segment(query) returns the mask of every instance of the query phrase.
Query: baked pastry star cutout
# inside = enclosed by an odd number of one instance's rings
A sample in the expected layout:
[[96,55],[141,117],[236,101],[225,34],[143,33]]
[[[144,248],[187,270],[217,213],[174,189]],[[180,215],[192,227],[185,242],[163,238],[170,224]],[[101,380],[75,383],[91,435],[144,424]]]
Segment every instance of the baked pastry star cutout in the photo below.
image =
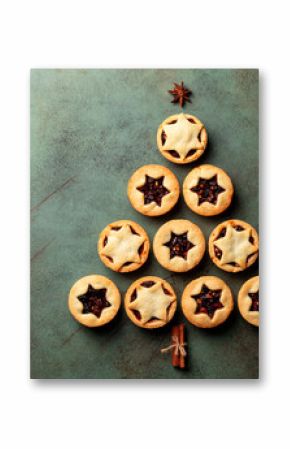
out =
[[131,262],[140,262],[140,255],[138,254],[138,250],[141,245],[144,241],[144,238],[138,235],[132,233],[131,229],[129,225],[124,225],[121,229],[117,230],[111,230],[106,246],[102,249],[102,254],[113,258],[115,264],[117,268],[120,268],[123,264],[129,260]]
[[233,262],[237,263],[240,267],[245,268],[248,257],[256,250],[255,246],[248,240],[251,236],[251,230],[247,229],[239,231],[232,227],[228,227],[227,230],[226,235],[217,240],[215,244],[222,252],[220,263],[225,264]]
[[174,298],[164,293],[161,282],[157,282],[149,288],[142,287],[144,286],[139,286],[137,290],[137,297],[135,301],[130,304],[129,308],[140,311],[141,317],[141,323],[143,324],[150,320],[152,316],[165,322],[167,321],[167,309],[170,304],[174,301]]

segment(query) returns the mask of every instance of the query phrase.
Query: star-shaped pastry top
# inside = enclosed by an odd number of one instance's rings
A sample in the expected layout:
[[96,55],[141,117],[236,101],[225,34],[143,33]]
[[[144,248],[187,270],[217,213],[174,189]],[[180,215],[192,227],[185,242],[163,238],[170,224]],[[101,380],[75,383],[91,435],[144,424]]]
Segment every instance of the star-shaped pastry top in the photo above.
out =
[[249,311],[259,311],[259,290],[256,292],[249,292],[248,295],[251,298],[252,302]]
[[115,230],[111,229],[107,237],[107,242],[101,251],[101,254],[111,257],[117,269],[119,269],[127,262],[140,262],[140,256],[138,250],[142,244],[144,242],[145,238],[132,232],[131,227],[127,224],[123,226],[122,225],[121,229]]
[[172,124],[168,124],[163,126],[163,130],[166,135],[166,140],[162,148],[164,150],[175,150],[180,156],[181,160],[185,159],[189,151],[193,149],[198,150],[203,150],[204,146],[201,142],[199,138],[200,133],[203,127],[202,124],[193,123],[188,120],[184,114],[179,114],[176,122]]
[[212,319],[215,313],[215,311],[224,307],[220,300],[222,290],[220,289],[215,290],[209,289],[206,285],[202,285],[200,293],[192,296],[193,299],[195,299],[197,306],[194,314],[206,313]]
[[82,313],[85,314],[92,313],[100,319],[103,309],[112,305],[106,298],[107,288],[95,289],[89,283],[86,293],[78,296],[78,300],[83,304],[83,309]]
[[195,186],[191,188],[191,191],[197,194],[198,196],[198,205],[200,205],[205,202],[209,202],[213,204],[216,204],[218,199],[218,195],[226,190],[220,186],[219,185],[217,179],[217,175],[215,175],[208,179],[203,178],[199,178],[198,182]]
[[162,176],[158,178],[154,178],[150,176],[146,175],[145,179],[145,183],[141,186],[136,188],[138,190],[144,194],[144,204],[149,204],[152,202],[156,202],[156,203],[159,207],[161,206],[162,198],[169,193],[169,191],[164,185],[163,186],[164,176]]
[[176,234],[173,232],[171,232],[171,236],[169,241],[165,243],[164,242],[164,246],[168,247],[170,251],[170,259],[177,256],[177,257],[181,257],[185,259],[186,261],[187,257],[188,251],[195,246],[193,243],[188,240],[187,236],[188,232],[187,232],[180,234]]
[[129,308],[132,310],[136,310],[140,312],[141,318],[140,320],[143,325],[152,318],[156,318],[165,322],[167,321],[167,310],[170,304],[174,301],[173,297],[164,293],[161,282],[157,282],[149,287],[145,287],[141,285],[136,289],[136,299],[130,303]]
[[214,242],[215,246],[222,251],[222,255],[220,260],[221,264],[233,263],[237,263],[241,268],[246,268],[247,264],[247,260],[250,255],[254,254],[258,250],[257,246],[249,241],[251,234],[251,229],[236,230],[233,226],[228,226],[226,229],[226,234]]

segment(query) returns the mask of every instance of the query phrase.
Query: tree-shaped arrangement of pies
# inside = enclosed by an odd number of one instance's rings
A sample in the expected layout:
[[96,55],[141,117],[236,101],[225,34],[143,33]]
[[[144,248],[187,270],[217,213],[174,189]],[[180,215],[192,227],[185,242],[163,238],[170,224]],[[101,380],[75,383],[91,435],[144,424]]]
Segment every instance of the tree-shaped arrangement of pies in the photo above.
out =
[[[178,273],[187,272],[195,268],[203,258],[206,246],[204,236],[200,228],[189,220],[178,219],[165,222],[156,232],[153,243],[153,252],[160,265],[170,271]],[[147,329],[161,328],[171,321],[177,308],[177,297],[171,285],[164,279],[154,276],[145,276],[133,282],[126,292],[124,304],[128,318],[137,326]],[[127,273],[137,270],[143,266],[148,259],[150,244],[146,231],[138,224],[131,220],[119,220],[107,225],[99,235],[98,251],[101,261],[110,269],[119,273]],[[161,165],[149,164],[138,168],[131,176],[128,182],[127,193],[132,207],[140,213],[149,217],[158,217],[170,212],[178,202],[180,191],[178,179],[171,170]],[[230,315],[234,306],[233,295],[228,285],[216,276],[203,276],[191,281],[184,290],[181,301],[181,308],[186,318],[192,325],[202,328],[211,328],[221,325]],[[110,322],[116,316],[121,304],[121,297],[118,289],[113,282],[104,276],[91,275],[82,278],[74,284],[70,291],[68,303],[70,312],[79,323],[89,327],[98,327]],[[249,224],[241,220],[231,219],[219,224],[212,232],[209,238],[209,254],[214,264],[222,270],[233,273],[245,270],[257,260],[259,248],[259,239],[256,230]],[[185,178],[183,184],[183,196],[186,204],[194,213],[207,217],[215,216],[224,212],[231,204],[235,192],[230,176],[221,168],[208,164],[203,164],[192,169]],[[178,164],[188,164],[200,158],[205,152],[208,141],[207,131],[201,120],[195,116],[181,112],[165,119],[157,130],[157,146],[161,154],[169,161]],[[255,276],[243,284],[238,295],[238,307],[244,319],[255,326],[259,326],[259,277]],[[190,102],[191,91],[182,84],[174,83],[174,88],[168,92],[173,96],[172,103],[176,103],[182,108],[186,102]],[[177,336],[173,334],[173,347],[178,346]]]

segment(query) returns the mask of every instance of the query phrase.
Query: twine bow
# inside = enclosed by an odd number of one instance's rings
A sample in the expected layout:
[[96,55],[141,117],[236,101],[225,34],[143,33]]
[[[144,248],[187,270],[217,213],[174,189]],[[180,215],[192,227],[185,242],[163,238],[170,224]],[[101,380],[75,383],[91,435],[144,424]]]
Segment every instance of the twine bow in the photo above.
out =
[[187,343],[180,343],[178,337],[176,336],[172,336],[172,342],[174,343],[165,348],[161,349],[161,352],[164,353],[169,351],[174,348],[174,354],[177,356],[180,352],[180,355],[185,356],[187,355],[186,351],[184,347],[185,345],[186,347]]

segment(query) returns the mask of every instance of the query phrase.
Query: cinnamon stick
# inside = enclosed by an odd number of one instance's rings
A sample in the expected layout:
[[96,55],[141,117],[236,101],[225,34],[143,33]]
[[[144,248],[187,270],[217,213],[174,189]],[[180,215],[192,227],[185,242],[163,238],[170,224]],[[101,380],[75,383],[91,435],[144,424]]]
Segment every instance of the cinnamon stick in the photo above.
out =
[[[179,351],[176,351],[175,348],[172,348],[172,366],[175,367],[179,367],[180,359]],[[176,337],[179,341],[179,327],[178,325],[172,327],[171,336],[171,343],[174,344],[174,338],[172,337]]]
[[[184,345],[185,341],[185,326],[184,324],[180,324],[179,327],[179,341],[180,345]],[[179,356],[179,367],[182,369],[186,368],[185,367],[185,356],[181,354]]]

